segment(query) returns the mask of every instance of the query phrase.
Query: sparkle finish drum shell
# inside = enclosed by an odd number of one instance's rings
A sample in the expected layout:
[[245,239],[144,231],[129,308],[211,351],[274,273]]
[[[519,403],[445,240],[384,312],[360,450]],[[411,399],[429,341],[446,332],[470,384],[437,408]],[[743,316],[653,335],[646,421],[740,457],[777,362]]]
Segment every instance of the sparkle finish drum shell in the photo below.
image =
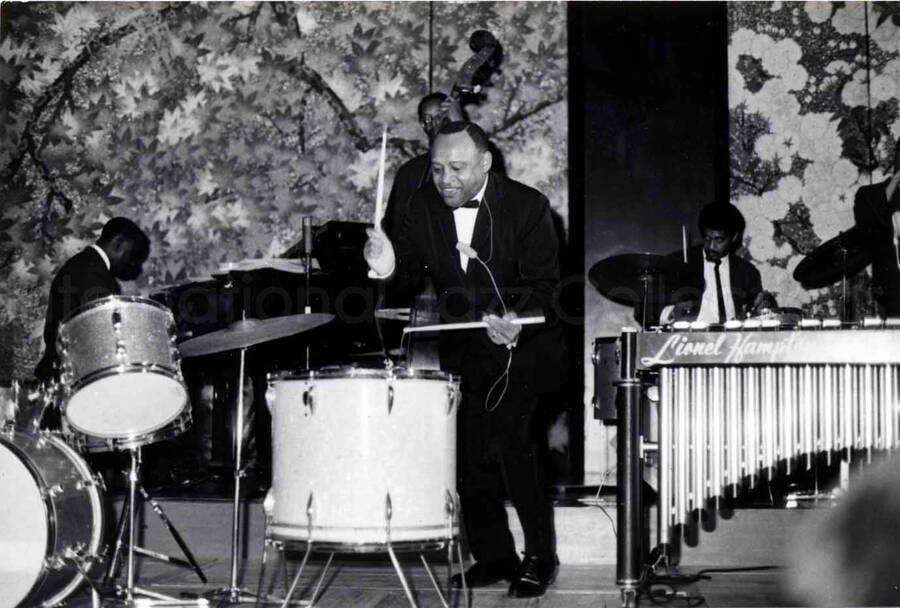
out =
[[391,543],[404,546],[440,544],[456,535],[456,418],[459,400],[458,379],[438,371],[383,370],[348,368],[334,368],[282,376],[274,380],[269,397],[272,414],[273,442],[273,484],[267,500],[270,518],[267,535],[274,539],[340,546],[342,550],[365,551]]
[[157,431],[171,425],[179,429],[190,422],[187,392],[180,370],[180,356],[174,343],[175,323],[170,310],[156,302],[138,297],[112,296],[89,303],[74,311],[61,323],[58,334],[58,349],[62,365],[61,381],[64,389],[63,412],[69,428],[74,432],[96,438],[117,440],[126,447],[138,446],[155,439]]

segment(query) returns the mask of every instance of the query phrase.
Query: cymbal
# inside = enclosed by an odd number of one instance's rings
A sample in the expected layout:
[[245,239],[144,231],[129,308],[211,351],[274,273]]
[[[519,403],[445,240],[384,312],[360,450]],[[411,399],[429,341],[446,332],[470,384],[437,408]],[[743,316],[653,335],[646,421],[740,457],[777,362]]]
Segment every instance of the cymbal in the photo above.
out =
[[304,332],[329,322],[335,317],[326,313],[309,313],[265,319],[246,319],[237,321],[223,329],[190,339],[179,344],[178,347],[182,357],[193,357],[243,348]]
[[793,273],[794,279],[800,282],[804,288],[809,289],[827,287],[857,273],[865,268],[871,262],[871,254],[864,233],[855,226],[822,244],[809,254],[798,264]]
[[691,272],[680,256],[666,256],[649,253],[630,253],[616,255],[603,259],[592,266],[588,273],[589,280],[601,294],[618,303],[631,306],[640,305],[645,295],[648,302],[658,304],[668,302],[674,291],[686,285],[693,285],[698,283],[697,273]]
[[234,262],[227,262],[222,264],[215,270],[210,273],[214,276],[224,276],[231,272],[246,272],[269,269],[296,274],[306,274],[306,268],[304,260],[300,259],[276,258],[263,258],[259,259],[247,259]]

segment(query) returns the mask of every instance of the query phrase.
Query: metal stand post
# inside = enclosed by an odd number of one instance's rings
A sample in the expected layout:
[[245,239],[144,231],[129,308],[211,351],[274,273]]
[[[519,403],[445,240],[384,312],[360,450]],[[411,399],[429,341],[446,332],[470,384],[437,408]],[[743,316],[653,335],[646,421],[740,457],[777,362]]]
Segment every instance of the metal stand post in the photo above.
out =
[[619,507],[617,515],[618,538],[617,543],[617,583],[621,588],[623,606],[636,606],[641,567],[641,521],[640,408],[640,383],[636,370],[636,353],[637,333],[632,329],[626,329],[621,336],[621,379],[618,383],[617,415],[618,419],[617,436],[617,495]]
[[239,349],[239,367],[237,389],[237,408],[234,429],[234,484],[233,499],[230,578],[229,586],[214,591],[207,595],[214,597],[220,597],[226,602],[234,604],[245,602],[255,602],[257,596],[239,587],[237,582],[238,568],[238,556],[240,537],[240,508],[241,496],[240,492],[241,480],[245,473],[242,466],[242,455],[244,416],[244,382],[246,355],[247,347]]

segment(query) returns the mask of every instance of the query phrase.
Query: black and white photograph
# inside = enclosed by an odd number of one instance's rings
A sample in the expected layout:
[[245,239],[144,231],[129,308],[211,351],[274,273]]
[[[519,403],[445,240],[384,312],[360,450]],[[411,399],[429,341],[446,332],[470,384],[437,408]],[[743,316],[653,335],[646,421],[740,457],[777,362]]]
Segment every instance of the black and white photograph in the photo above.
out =
[[900,3],[889,1],[490,0],[122,1],[3,1],[0,17],[0,608],[198,606],[497,608],[900,606],[900,179]]

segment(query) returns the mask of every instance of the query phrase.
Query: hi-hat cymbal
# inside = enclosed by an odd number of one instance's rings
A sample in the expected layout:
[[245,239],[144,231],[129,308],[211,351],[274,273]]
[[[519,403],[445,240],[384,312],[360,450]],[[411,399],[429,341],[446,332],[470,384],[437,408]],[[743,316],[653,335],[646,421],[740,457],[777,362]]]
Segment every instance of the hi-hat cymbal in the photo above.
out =
[[871,253],[864,234],[858,227],[854,227],[825,242],[804,258],[794,270],[793,277],[806,289],[822,288],[829,286],[855,274],[864,269],[871,261]]
[[182,357],[193,357],[243,348],[304,332],[329,322],[335,317],[326,313],[309,313],[265,319],[246,319],[234,322],[226,328],[187,340],[178,345]]
[[682,287],[698,283],[697,277],[679,257],[645,253],[630,253],[617,255],[606,258],[593,265],[588,273],[590,281],[601,294],[618,303],[632,306],[640,305],[645,297],[648,303],[667,303],[673,292]]

